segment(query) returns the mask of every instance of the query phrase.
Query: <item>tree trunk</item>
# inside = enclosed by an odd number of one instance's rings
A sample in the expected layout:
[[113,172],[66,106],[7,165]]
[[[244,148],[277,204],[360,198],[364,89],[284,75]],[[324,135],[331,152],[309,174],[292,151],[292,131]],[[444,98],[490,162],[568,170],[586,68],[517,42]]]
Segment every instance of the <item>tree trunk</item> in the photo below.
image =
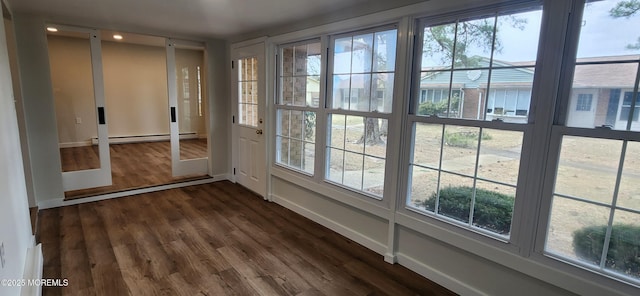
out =
[[370,146],[379,145],[384,144],[384,142],[381,138],[380,128],[379,124],[379,120],[375,118],[364,118],[365,131],[362,136],[357,142],[358,144],[363,143]]

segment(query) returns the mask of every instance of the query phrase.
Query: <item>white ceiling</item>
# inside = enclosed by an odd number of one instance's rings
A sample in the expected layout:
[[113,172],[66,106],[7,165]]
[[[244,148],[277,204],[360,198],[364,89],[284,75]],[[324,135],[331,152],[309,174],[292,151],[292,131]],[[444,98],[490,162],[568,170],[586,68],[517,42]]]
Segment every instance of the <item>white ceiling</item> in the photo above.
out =
[[25,13],[44,15],[49,21],[69,24],[91,26],[109,29],[154,32],[161,32],[165,34],[205,37],[227,37],[302,20],[316,16],[325,15],[357,5],[364,5],[368,6],[373,4],[390,6],[393,2],[403,5],[412,2],[419,2],[424,0],[273,0],[7,0],[11,9],[14,14]]

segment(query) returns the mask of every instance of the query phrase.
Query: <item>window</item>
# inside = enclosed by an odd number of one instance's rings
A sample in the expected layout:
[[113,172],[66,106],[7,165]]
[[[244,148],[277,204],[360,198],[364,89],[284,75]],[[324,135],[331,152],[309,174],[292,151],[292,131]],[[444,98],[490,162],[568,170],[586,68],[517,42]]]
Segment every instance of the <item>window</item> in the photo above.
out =
[[320,90],[321,56],[321,46],[319,40],[314,40],[291,45],[281,46],[279,52],[279,75],[278,96],[276,104],[276,163],[292,169],[310,174],[314,174],[316,123],[316,116],[319,105]]
[[592,94],[578,94],[578,97],[576,105],[576,111],[591,111],[593,96]]
[[259,126],[258,125],[258,71],[257,67],[258,63],[257,58],[254,57],[250,58],[246,58],[238,60],[238,84],[239,100],[238,104],[239,116],[239,124],[255,127]]
[[[413,80],[418,82],[413,94],[420,94],[419,99],[413,101],[409,117],[413,130],[410,136],[411,149],[406,207],[412,211],[503,240],[510,239],[513,208],[516,200],[522,144],[527,128],[539,28],[541,10],[509,14],[497,13],[490,17],[459,19],[444,23],[431,23],[427,20],[420,22],[421,44],[416,55],[420,71]],[[532,24],[523,27],[516,24]],[[511,120],[504,116],[516,118]]]
[[531,97],[531,89],[494,89],[496,88],[490,90],[487,105],[487,113],[495,116],[497,119],[499,115],[510,116],[527,116],[528,114]]
[[384,29],[375,31],[361,32],[337,36],[331,39],[332,71],[330,81],[332,91],[329,106],[326,154],[327,155],[325,180],[379,198],[383,196],[386,161],[386,145],[388,123],[392,110],[397,36],[397,29]]
[[[589,2],[583,8],[583,19],[573,25],[580,30],[576,59],[565,62],[567,71],[573,74],[572,80],[563,81],[564,89],[561,93],[564,108],[559,108],[561,114],[552,127],[552,150],[557,157],[557,162],[552,163],[554,172],[547,182],[551,187],[547,194],[551,196],[550,212],[547,224],[544,251],[545,255],[636,284],[640,284],[640,269],[638,263],[638,251],[640,247],[640,171],[640,150],[638,116],[638,74],[639,60],[638,41],[640,22],[640,14],[621,15],[616,10],[619,0]],[[594,95],[579,94],[576,107],[572,107],[570,103],[574,93],[582,92],[584,88],[594,89]],[[628,32],[622,28],[636,28]],[[604,125],[608,128],[592,128]],[[579,124],[586,121],[590,124]]]
[[[631,108],[634,108],[634,112],[631,120],[637,122],[640,114],[640,96],[636,95],[635,104],[632,104],[633,100],[634,92],[624,92],[622,105],[621,107],[620,116],[619,120],[624,121],[629,120],[631,114]],[[634,107],[631,106],[634,105]]]

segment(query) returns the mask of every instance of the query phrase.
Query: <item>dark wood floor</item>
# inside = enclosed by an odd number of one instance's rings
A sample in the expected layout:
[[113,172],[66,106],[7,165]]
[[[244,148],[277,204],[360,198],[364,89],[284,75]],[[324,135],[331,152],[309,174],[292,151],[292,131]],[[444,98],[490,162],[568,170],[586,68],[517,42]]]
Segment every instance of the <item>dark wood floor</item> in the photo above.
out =
[[[167,184],[202,178],[207,176],[189,176],[178,178],[173,177],[171,171],[171,163],[170,144],[168,141],[152,142],[121,144],[110,144],[110,151],[113,185],[109,186],[65,192],[65,198],[71,199],[126,190]],[[97,146],[85,146],[87,147],[60,148],[63,171],[73,171],[94,168],[99,168],[99,160]],[[181,159],[188,159],[206,157],[207,151],[207,144],[206,139],[197,139],[193,140],[181,140]]]
[[39,240],[43,243],[44,259],[44,278],[67,278],[70,286],[62,288],[44,288],[44,295],[454,295],[447,290],[401,266],[386,264],[381,256],[315,223],[276,204],[267,202],[242,187],[225,181],[79,205],[40,211]]

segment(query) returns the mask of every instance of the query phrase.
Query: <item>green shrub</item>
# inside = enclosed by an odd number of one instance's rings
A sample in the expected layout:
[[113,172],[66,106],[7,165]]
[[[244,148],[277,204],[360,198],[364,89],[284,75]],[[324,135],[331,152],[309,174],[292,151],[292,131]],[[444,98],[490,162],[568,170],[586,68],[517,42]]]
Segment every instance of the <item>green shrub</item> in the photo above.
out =
[[[478,132],[474,131],[462,131],[464,132],[447,133],[446,132],[444,136],[446,145],[455,147],[466,148],[473,148],[477,146],[478,138]],[[493,139],[489,133],[483,132],[482,135],[482,140],[488,140]]]
[[[636,225],[620,224],[616,224],[612,226],[609,248],[606,258],[605,266],[614,270],[636,277],[640,277],[640,226]],[[606,225],[583,227],[573,233],[573,244],[574,250],[577,256],[594,264],[598,265],[600,264],[607,227]]]
[[[496,232],[500,234],[506,234],[510,232],[513,208],[515,198],[512,196],[492,191],[477,188],[474,210],[474,218],[473,222],[476,226]],[[447,187],[440,190],[440,197],[438,207],[438,213],[454,219],[466,222],[469,220],[471,201],[473,194],[473,188],[466,186],[457,186],[455,187]],[[429,199],[423,201],[422,206],[433,211],[436,203],[437,196],[434,192]]]

